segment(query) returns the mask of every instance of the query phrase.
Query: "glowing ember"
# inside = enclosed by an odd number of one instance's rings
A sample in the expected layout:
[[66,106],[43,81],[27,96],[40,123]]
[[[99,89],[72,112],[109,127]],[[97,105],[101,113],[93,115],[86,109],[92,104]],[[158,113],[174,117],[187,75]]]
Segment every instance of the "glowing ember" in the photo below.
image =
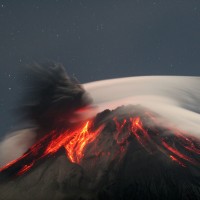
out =
[[71,162],[77,163],[81,163],[80,162],[84,155],[83,151],[84,151],[85,146],[95,140],[95,139],[101,131],[103,127],[104,126],[102,126],[94,132],[89,132],[89,130],[88,130],[90,122],[88,120],[85,125],[79,129],[78,129],[74,131],[66,131],[63,133],[57,138],[56,138],[49,143],[43,155],[43,156],[57,152],[61,147],[64,147],[66,149],[66,153]]

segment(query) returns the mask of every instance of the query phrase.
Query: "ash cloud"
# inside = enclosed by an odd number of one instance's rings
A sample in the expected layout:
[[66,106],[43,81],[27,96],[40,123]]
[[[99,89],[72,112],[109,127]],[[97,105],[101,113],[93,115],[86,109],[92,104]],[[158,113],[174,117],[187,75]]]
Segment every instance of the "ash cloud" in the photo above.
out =
[[11,133],[6,135],[4,139],[0,143],[0,166],[4,166],[7,162],[17,158],[27,151],[27,150],[31,145],[50,131],[54,129],[62,129],[68,127],[81,120],[80,110],[90,105],[92,100],[88,93],[83,88],[81,84],[76,80],[69,77],[66,72],[63,66],[60,64],[49,62],[50,63],[39,64],[37,63],[24,67],[22,73],[25,78],[22,85],[25,87],[25,92],[19,106],[16,110],[20,119],[16,126],[16,130]]
[[80,83],[76,80],[69,77],[66,72],[63,65],[50,62],[43,64],[37,64],[31,65],[26,67],[24,73],[29,75],[27,80],[23,85],[28,85],[27,89],[27,93],[22,102],[21,111],[28,119],[33,121],[43,132],[47,132],[47,131],[59,126],[63,126],[64,124],[69,123],[71,119],[76,117],[74,114],[77,110],[82,108],[91,104],[92,100],[87,93],[82,87]]

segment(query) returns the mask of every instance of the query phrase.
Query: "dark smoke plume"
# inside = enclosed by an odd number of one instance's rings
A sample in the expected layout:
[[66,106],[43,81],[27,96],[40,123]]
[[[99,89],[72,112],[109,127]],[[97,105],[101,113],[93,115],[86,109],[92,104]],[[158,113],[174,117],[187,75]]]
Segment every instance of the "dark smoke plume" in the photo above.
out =
[[28,119],[33,121],[41,130],[45,132],[57,127],[65,125],[68,122],[74,117],[73,115],[75,111],[84,107],[91,104],[92,100],[86,92],[82,87],[77,80],[70,78],[67,74],[63,66],[60,64],[51,62],[43,64],[36,64],[25,67],[25,73],[28,74],[28,78],[25,84],[27,89],[27,93],[22,103],[21,111]]
[[32,145],[50,131],[54,129],[63,129],[71,126],[81,120],[81,115],[76,112],[87,107],[91,104],[92,100],[87,92],[83,88],[77,80],[69,77],[61,64],[50,62],[46,63],[40,64],[37,63],[25,66],[22,71],[24,77],[23,86],[25,90],[18,109],[16,111],[19,119],[14,131],[7,135],[3,141],[0,141],[0,167],[13,160],[19,157]]

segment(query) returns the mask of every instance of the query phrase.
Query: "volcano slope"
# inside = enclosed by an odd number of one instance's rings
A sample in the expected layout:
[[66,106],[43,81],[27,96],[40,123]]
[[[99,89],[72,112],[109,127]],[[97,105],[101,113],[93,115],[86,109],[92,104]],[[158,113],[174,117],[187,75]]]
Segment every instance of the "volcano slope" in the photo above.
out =
[[106,110],[98,114],[92,119],[85,122],[76,124],[73,128],[61,130],[54,130],[48,133],[29,149],[23,156],[16,160],[1,168],[0,179],[0,200],[27,199],[33,200],[52,199],[82,199],[88,200],[97,199],[101,200],[106,199],[124,200],[133,199],[185,199],[195,200],[200,199],[200,143],[198,139],[188,135],[181,131],[167,125],[160,126],[160,116],[139,105],[135,106],[130,105],[128,106],[121,106],[114,110]]

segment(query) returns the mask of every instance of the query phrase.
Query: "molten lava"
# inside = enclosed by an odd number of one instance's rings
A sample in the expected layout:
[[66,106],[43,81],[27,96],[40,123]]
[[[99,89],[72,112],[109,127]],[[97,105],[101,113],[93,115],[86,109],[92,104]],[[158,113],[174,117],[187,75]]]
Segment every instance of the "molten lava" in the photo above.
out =
[[89,129],[90,121],[88,121],[82,126],[74,130],[67,130],[60,133],[59,134],[54,131],[51,132],[43,138],[30,148],[30,150],[21,157],[9,163],[0,169],[0,173],[1,172],[5,170],[19,162],[25,160],[30,157],[34,158],[22,167],[16,175],[20,175],[24,173],[30,169],[38,160],[51,154],[53,154],[57,152],[60,148],[64,147],[66,151],[66,153],[71,162],[77,163],[81,163],[80,162],[84,155],[84,150],[85,146],[95,140],[95,139],[103,129],[103,125],[99,127],[96,131],[93,132],[89,131]]
[[71,162],[76,163],[80,163],[80,162],[84,155],[84,150],[85,146],[95,140],[95,139],[99,134],[101,131],[103,127],[104,126],[102,126],[94,132],[90,132],[88,129],[90,124],[90,121],[87,121],[84,125],[84,126],[74,131],[68,131],[68,130],[64,132],[58,137],[51,141],[48,145],[43,155],[44,156],[49,155],[47,154],[52,154],[56,152],[62,147],[63,147],[66,149],[66,153]]
[[[195,160],[191,155],[200,155],[200,145],[196,143],[182,132],[178,130],[170,129],[170,135],[163,135],[161,130],[156,125],[156,117],[146,112],[141,116],[128,116],[123,118],[113,117],[109,122],[103,122],[96,128],[94,124],[95,119],[87,121],[81,125],[75,128],[71,128],[61,131],[54,130],[47,134],[35,144],[23,155],[19,158],[9,163],[0,169],[0,172],[5,172],[12,168],[17,168],[15,175],[22,175],[33,167],[38,161],[56,153],[62,148],[66,150],[66,155],[72,163],[76,163],[81,164],[82,159],[85,157],[85,153],[88,145],[97,142],[101,134],[110,122],[114,125],[115,129],[113,133],[113,139],[119,147],[120,151],[124,153],[128,147],[130,138],[136,141],[149,152],[151,152],[149,147],[157,148],[172,160],[181,166],[186,167],[188,163],[195,165],[199,165],[200,159]],[[146,120],[155,124],[151,128],[146,125]],[[102,156],[111,156],[110,151],[101,153]],[[98,152],[94,152],[94,155],[99,156]],[[170,139],[173,135],[173,141]]]

